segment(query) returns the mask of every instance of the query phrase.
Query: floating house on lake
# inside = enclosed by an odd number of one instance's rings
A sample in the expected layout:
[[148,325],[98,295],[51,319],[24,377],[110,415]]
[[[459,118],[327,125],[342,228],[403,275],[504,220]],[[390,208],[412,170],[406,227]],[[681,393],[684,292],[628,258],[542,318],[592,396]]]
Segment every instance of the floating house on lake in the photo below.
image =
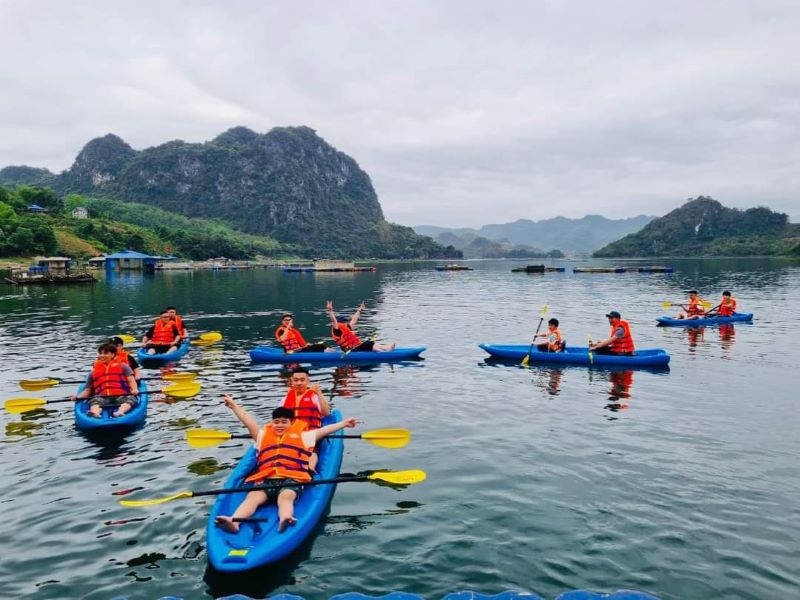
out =
[[72,259],[68,257],[44,257],[35,259],[37,266],[41,268],[40,270],[51,275],[64,275],[72,268]]
[[288,265],[283,267],[283,271],[288,273],[295,272],[372,272],[376,271],[376,267],[362,266],[356,266],[353,261],[319,259],[314,261],[311,265],[306,264],[300,265]]
[[138,252],[129,250],[124,250],[105,256],[105,267],[106,271],[119,272],[140,271],[150,273],[154,273],[156,265],[161,257],[153,256]]

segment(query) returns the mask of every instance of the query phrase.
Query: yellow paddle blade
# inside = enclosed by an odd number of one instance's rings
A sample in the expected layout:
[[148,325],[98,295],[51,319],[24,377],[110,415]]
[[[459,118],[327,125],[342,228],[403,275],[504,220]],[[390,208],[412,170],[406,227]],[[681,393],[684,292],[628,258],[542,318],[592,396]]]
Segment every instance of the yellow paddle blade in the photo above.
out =
[[527,352],[525,356],[522,360],[520,364],[522,365],[520,366],[528,366],[529,364],[529,359],[530,357],[528,353]]
[[424,481],[427,476],[425,472],[421,470],[407,470],[405,471],[397,471],[377,472],[368,476],[368,480],[379,480],[394,484],[406,485],[415,484]]
[[151,506],[165,503],[180,499],[191,498],[193,497],[193,492],[189,491],[181,492],[170,496],[148,500],[121,500],[120,503],[122,506],[133,507],[138,507]]
[[40,379],[22,380],[18,383],[22,389],[29,391],[40,391],[57,385],[61,382],[59,380],[49,379]]
[[210,340],[196,339],[191,340],[191,345],[196,346],[205,347],[209,347],[215,344],[218,340]]
[[662,304],[663,308],[669,308],[673,306],[673,304],[672,303],[668,301],[663,301]]
[[123,344],[129,344],[134,342],[138,339],[133,336],[128,334],[118,334],[114,336],[111,337],[118,337],[123,340]]
[[184,383],[179,383],[165,387],[159,391],[163,394],[177,398],[187,398],[196,396],[202,388],[201,384],[194,382],[188,382]]
[[175,373],[168,373],[162,374],[161,378],[168,381],[183,382],[188,382],[193,381],[197,378],[197,373],[191,372],[177,372]]
[[548,311],[548,307],[549,306],[545,305],[542,307],[541,316],[543,317]]
[[383,430],[377,430],[361,434],[361,438],[381,447],[393,449],[401,448],[407,445],[411,436],[411,431],[404,429],[385,429]]
[[709,308],[713,305],[712,304],[710,301],[704,300],[702,302],[701,300],[701,305],[705,308]]
[[219,341],[223,339],[223,335],[219,332],[209,332],[198,335],[198,338],[205,342],[215,342]]
[[231,439],[232,434],[225,431],[209,429],[193,429],[186,431],[186,441],[191,447],[198,448],[205,448],[215,446]]
[[18,414],[39,408],[46,405],[46,400],[39,398],[16,398],[5,400],[4,407],[9,413]]

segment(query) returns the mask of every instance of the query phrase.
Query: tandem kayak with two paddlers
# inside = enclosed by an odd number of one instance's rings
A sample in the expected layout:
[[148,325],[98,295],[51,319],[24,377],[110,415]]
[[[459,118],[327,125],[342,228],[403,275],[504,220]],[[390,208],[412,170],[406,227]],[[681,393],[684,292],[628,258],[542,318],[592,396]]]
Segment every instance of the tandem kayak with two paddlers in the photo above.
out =
[[364,363],[386,362],[410,359],[418,359],[420,354],[427,349],[423,346],[413,347],[400,347],[390,351],[348,352],[344,352],[339,350],[330,352],[299,352],[287,353],[282,349],[266,346],[259,346],[250,351],[251,362],[260,363]]
[[[530,363],[551,364],[569,364],[591,366],[663,367],[668,365],[670,357],[665,349],[644,349],[638,350],[632,355],[623,355],[601,354],[594,352],[590,355],[587,347],[567,347],[561,352],[544,352],[537,350],[535,346],[529,357]],[[479,344],[479,346],[493,357],[504,359],[521,361],[529,353],[530,345],[513,345]]]
[[753,319],[753,313],[735,313],[730,316],[703,317],[696,319],[680,319],[669,317],[661,317],[657,318],[658,326],[675,326],[698,327],[719,324],[723,324],[739,322],[751,322]]

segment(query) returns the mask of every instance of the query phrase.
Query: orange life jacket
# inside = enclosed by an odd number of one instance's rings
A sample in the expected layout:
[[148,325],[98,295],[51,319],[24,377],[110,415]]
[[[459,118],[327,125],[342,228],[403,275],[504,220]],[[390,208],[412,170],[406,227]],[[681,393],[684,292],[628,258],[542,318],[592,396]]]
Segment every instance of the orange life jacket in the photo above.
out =
[[[633,353],[635,350],[633,339],[631,335],[629,321],[621,320],[616,324],[611,326],[611,334],[612,342],[610,345],[610,351],[613,353]],[[622,327],[624,333],[623,337],[616,337],[616,330],[620,327]]]
[[559,329],[556,328],[555,330],[549,332],[548,338],[548,347],[551,352],[557,352],[561,351],[562,341],[562,336]]
[[295,419],[282,436],[278,436],[273,429],[272,423],[266,424],[263,428],[256,448],[257,454],[257,462],[254,474],[246,478],[246,482],[256,481],[275,478],[289,478],[301,481],[308,481],[312,478],[308,472],[308,461],[314,448],[304,447],[301,434],[308,429],[305,422]]
[[92,395],[97,396],[119,396],[126,395],[131,393],[127,378],[122,369],[122,364],[118,359],[118,355],[107,364],[98,359],[95,363],[91,373]]
[[[347,351],[351,350],[361,344],[361,340],[353,331],[349,326],[343,323],[339,322],[335,328],[332,328],[331,333],[332,337],[342,350]],[[339,335],[335,334],[337,329],[340,333]]]
[[698,296],[697,298],[689,300],[687,311],[687,315],[704,315],[704,310],[702,306],[702,301]]
[[735,299],[731,297],[728,303],[723,299],[719,306],[718,313],[719,316],[729,316],[733,315],[736,310],[737,304]]
[[178,330],[183,340],[186,336],[186,331],[180,316],[176,315],[172,320],[172,322]]
[[157,345],[170,345],[175,338],[175,334],[174,330],[175,326],[173,321],[168,321],[165,325],[159,318],[154,325],[153,334],[151,342]]
[[315,394],[314,390],[310,389],[306,390],[298,400],[295,389],[289,389],[286,395],[282,406],[293,410],[295,414],[295,418],[305,422],[310,430],[320,428],[322,424],[323,415],[314,400]]
[[283,346],[286,353],[290,353],[308,345],[299,330],[293,327],[288,328],[288,336],[282,340],[280,336],[287,328],[280,326],[275,331],[275,337],[281,344]]

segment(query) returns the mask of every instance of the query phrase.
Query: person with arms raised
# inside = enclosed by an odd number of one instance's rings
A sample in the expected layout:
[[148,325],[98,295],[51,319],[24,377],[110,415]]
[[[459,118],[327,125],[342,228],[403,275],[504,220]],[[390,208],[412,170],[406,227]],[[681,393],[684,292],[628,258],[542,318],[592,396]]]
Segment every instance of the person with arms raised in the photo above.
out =
[[326,436],[342,429],[355,427],[358,421],[353,417],[315,430],[309,430],[306,423],[294,417],[294,412],[284,406],[273,409],[271,422],[260,427],[253,417],[238,405],[230,395],[226,394],[223,398],[225,404],[247,428],[255,443],[257,454],[257,462],[254,472],[244,481],[256,484],[274,483],[285,486],[268,490],[251,490],[231,516],[217,516],[215,523],[224,530],[235,534],[239,528],[237,519],[251,517],[261,505],[269,501],[277,502],[279,519],[278,531],[282,532],[286,527],[295,523],[294,512],[294,502],[301,492],[304,483],[311,481],[308,462],[316,443]]
[[354,329],[362,312],[366,307],[363,301],[349,320],[343,315],[335,316],[334,311],[333,302],[329,299],[326,303],[326,309],[330,319],[332,328],[331,333],[332,337],[342,350],[346,352],[350,352],[391,351],[395,349],[395,344],[377,344],[371,340],[367,340],[363,341],[355,334]]

